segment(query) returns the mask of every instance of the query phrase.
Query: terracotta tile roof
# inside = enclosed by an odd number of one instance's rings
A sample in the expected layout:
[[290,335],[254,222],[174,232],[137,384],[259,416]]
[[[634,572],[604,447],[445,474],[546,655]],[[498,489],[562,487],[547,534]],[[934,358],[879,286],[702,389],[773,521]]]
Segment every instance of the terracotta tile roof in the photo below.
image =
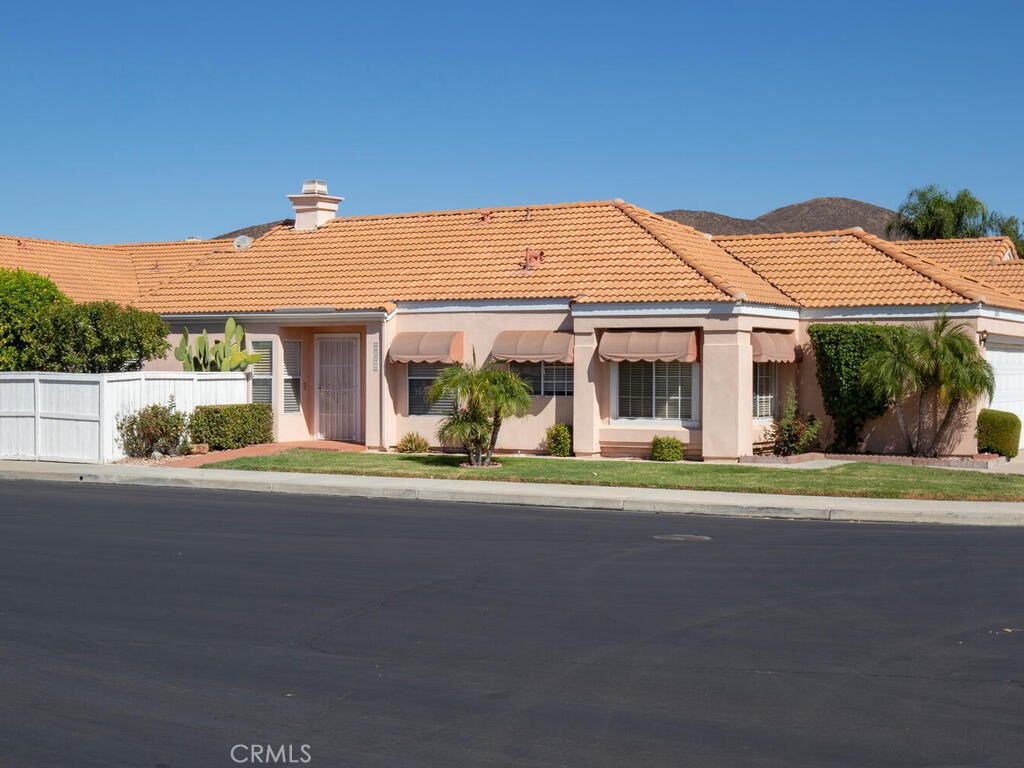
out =
[[140,294],[149,294],[166,281],[212,253],[235,253],[231,239],[216,239],[214,240],[191,240],[167,242],[149,242],[109,245],[105,247],[129,253]]
[[974,238],[976,239],[909,241],[900,244],[914,253],[965,272],[988,284],[993,285],[1005,291],[1024,296],[1024,261],[1019,257],[1011,240],[1005,237]]
[[297,231],[288,225],[277,226],[243,251],[235,251],[230,240],[88,245],[0,236],[0,267],[20,267],[47,275],[75,300],[111,299],[166,313],[266,311],[289,307],[384,308],[401,301],[571,299],[585,303],[704,301],[815,307],[986,303],[1024,310],[1024,260],[998,261],[1010,242],[1003,238],[951,241],[889,242],[855,229],[826,232],[712,237],[621,201],[337,218],[315,231]]
[[123,303],[138,303],[139,291],[131,261],[119,250],[105,246],[99,246],[7,236],[0,236],[0,268],[15,269],[20,268],[48,277],[54,281],[62,291],[75,301],[111,300]]
[[960,304],[983,302],[1009,308],[1024,309],[1024,299],[1005,289],[950,266],[912,252],[904,242],[893,243],[855,229],[827,232],[757,235],[734,237],[716,237],[714,241],[801,305],[811,307]]
[[[286,307],[327,306],[342,309],[376,309],[386,301],[563,298],[587,302],[736,301],[736,290],[744,290],[748,300],[792,305],[791,301],[697,232],[621,202],[597,202],[546,206],[464,210],[335,219],[314,232],[278,227],[257,240],[243,253],[211,254],[142,297],[143,306],[166,312],[263,311]],[[525,269],[527,250],[543,252],[542,260]]]

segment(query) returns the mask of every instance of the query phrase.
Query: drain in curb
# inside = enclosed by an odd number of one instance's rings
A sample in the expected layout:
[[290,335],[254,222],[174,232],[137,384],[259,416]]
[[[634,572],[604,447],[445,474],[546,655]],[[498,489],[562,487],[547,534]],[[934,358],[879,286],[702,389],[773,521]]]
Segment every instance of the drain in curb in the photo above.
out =
[[700,541],[709,541],[710,537],[701,535],[685,534],[664,534],[662,535],[656,535],[652,538],[662,541],[689,541],[693,542]]

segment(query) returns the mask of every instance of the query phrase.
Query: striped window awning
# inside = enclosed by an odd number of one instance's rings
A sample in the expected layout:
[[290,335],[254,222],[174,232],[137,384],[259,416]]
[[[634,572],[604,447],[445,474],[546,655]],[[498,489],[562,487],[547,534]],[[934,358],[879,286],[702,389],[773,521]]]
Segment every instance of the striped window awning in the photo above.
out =
[[751,335],[751,342],[753,350],[753,362],[758,363],[765,363],[769,362],[786,363],[796,362],[798,358],[795,334],[790,332],[753,331]]
[[639,361],[664,362],[682,362],[689,363],[698,361],[697,330],[665,330],[661,331],[641,330],[607,330],[600,340],[598,351],[601,359],[608,362]]
[[573,362],[574,340],[573,334],[565,332],[539,331],[504,331],[499,333],[494,343],[492,353],[497,360],[516,362],[538,362],[571,364]]
[[463,334],[460,330],[454,332],[405,332],[397,334],[389,346],[388,358],[391,362],[402,363],[438,363],[449,364],[463,362]]

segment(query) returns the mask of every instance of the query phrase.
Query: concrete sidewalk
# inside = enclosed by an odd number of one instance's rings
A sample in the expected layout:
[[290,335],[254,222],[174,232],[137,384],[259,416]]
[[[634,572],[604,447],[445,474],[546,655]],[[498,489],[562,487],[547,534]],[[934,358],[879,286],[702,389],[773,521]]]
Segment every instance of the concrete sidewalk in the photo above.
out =
[[483,503],[545,507],[597,509],[646,513],[661,513],[847,521],[1024,526],[1024,503],[931,501],[782,495],[482,481],[311,474],[120,465],[85,465],[20,461],[0,461],[0,480],[31,480],[159,486],[374,498],[397,498],[468,503]]

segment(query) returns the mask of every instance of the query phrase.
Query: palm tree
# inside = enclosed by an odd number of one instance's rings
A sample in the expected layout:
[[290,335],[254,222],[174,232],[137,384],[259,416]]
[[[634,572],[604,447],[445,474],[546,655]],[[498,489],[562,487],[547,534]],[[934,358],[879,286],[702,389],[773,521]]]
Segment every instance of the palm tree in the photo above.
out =
[[[909,330],[901,325],[890,329],[887,333],[880,334],[879,349],[865,361],[862,378],[866,386],[881,400],[885,401],[895,412],[900,429],[906,443],[908,453],[915,453],[919,437],[915,441],[909,431],[903,406],[906,400],[921,390],[921,381],[916,363],[909,342]],[[918,418],[918,431],[922,421]]]
[[886,224],[886,235],[911,240],[982,237],[986,235],[999,233],[999,223],[991,217],[987,207],[967,189],[962,189],[954,197],[934,184],[911,190],[903,204],[898,209],[895,217]]
[[442,441],[459,443],[464,447],[472,465],[488,465],[491,461],[503,421],[513,416],[524,417],[531,404],[530,388],[519,375],[493,361],[478,367],[474,352],[472,364],[461,363],[447,367],[436,378],[427,394],[428,401],[433,402],[450,396],[455,402],[455,410],[441,425],[437,435]]
[[[921,373],[934,401],[937,426],[925,454],[933,457],[941,446],[946,445],[962,405],[972,405],[984,394],[991,400],[994,394],[995,376],[991,364],[985,360],[978,346],[971,337],[965,323],[952,321],[944,312],[934,322],[931,328],[915,334],[917,353],[922,360]],[[937,417],[944,407],[945,411],[941,420]]]
[[[868,386],[892,405],[910,453],[920,456],[935,456],[939,448],[947,444],[958,417],[965,405],[973,404],[982,395],[994,395],[994,372],[970,334],[967,324],[952,321],[944,311],[931,325],[891,329],[883,338],[882,346],[865,364],[863,379]],[[916,395],[917,401],[915,435],[912,439],[902,405]],[[934,413],[934,426],[929,437],[926,433],[929,409]]]

